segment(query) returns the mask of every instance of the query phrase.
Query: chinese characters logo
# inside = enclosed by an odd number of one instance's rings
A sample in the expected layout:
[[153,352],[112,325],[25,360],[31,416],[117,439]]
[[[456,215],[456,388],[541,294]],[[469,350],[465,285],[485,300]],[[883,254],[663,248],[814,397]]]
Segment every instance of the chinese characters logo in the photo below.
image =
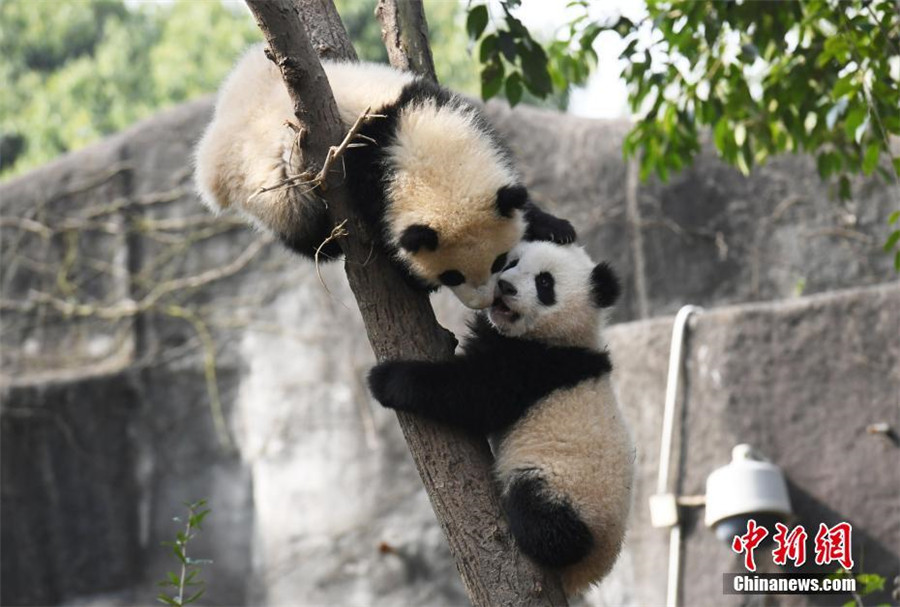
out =
[[[849,570],[854,566],[851,551],[851,543],[852,527],[850,523],[842,522],[830,527],[821,522],[814,539],[815,561],[816,565],[829,565],[835,562],[839,563],[844,569]],[[807,545],[808,533],[802,525],[798,525],[791,529],[781,523],[775,523],[776,532],[772,538],[776,545],[772,552],[775,565],[785,565],[790,561],[798,568],[807,561]],[[744,568],[754,573],[757,569],[754,552],[769,534],[767,529],[758,525],[754,519],[749,519],[746,534],[735,535],[731,546],[733,551],[744,556]]]

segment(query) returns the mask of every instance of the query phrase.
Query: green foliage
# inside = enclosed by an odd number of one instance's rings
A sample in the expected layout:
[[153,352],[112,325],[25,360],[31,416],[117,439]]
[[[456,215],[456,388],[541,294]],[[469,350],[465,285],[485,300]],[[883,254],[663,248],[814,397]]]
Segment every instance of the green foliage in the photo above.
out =
[[[864,607],[864,603],[863,598],[885,590],[886,578],[878,574],[861,572],[854,575],[854,574],[843,567],[828,575],[829,579],[856,579],[856,592],[852,594],[852,599],[844,603],[842,607]],[[879,607],[888,607],[888,604],[880,604]],[[898,587],[900,587],[900,577],[898,577]]]
[[[900,84],[889,63],[900,60],[900,22],[894,1],[833,3],[828,1],[719,3],[709,0],[687,3],[649,1],[647,19],[637,24],[624,20],[607,27],[621,33],[627,46],[622,56],[630,61],[624,76],[629,83],[631,108],[644,116],[627,139],[626,152],[633,155],[640,148],[643,175],[655,172],[663,179],[692,159],[697,150],[696,124],[711,126],[715,145],[724,159],[746,174],[756,165],[775,153],[803,151],[815,155],[822,179],[837,178],[837,192],[843,199],[850,196],[849,174],[871,174],[879,167],[879,156],[891,157],[888,136],[900,134]],[[650,43],[641,31],[650,26],[656,35]],[[893,158],[893,172],[900,175],[900,164]],[[894,178],[885,168],[882,173],[887,180]]]
[[4,176],[17,173],[121,129],[163,107],[214,91],[243,49],[262,36],[245,10],[232,10],[221,3],[180,0],[167,5],[127,4],[122,0],[59,1],[3,0],[0,4],[0,55],[0,81],[5,82],[0,100],[0,170]]
[[900,223],[898,223],[898,219],[900,219],[900,211],[895,211],[889,216],[888,221],[889,225],[895,226],[889,236],[883,247],[886,253],[890,253],[894,250],[894,267],[896,271],[900,272]]
[[499,95],[504,95],[512,107],[523,101],[534,104],[536,100],[549,99],[551,104],[561,109],[567,107],[569,86],[584,84],[598,61],[592,44],[600,31],[598,24],[588,23],[588,1],[582,0],[571,2],[569,6],[580,8],[579,13],[567,27],[567,35],[543,45],[535,39],[513,12],[521,4],[521,0],[505,0],[500,3],[502,18],[494,20],[487,4],[470,4],[466,20],[466,31],[471,41],[477,44],[480,69],[481,97],[486,100]]
[[[151,4],[118,0],[0,0],[0,80],[3,84],[0,99],[0,176],[14,175],[119,130],[167,106],[215,91],[242,51],[262,36],[242,2],[178,0],[172,3]],[[432,46],[440,82],[468,94],[477,93],[477,70],[467,50],[463,7],[454,1],[430,0],[425,2]],[[385,62],[387,58],[374,12],[376,0],[337,0],[337,8],[362,59]]]
[[[481,39],[482,95],[486,98],[499,93],[503,79],[507,81],[507,96],[515,98],[520,85],[508,81],[518,72],[533,95],[547,95],[546,77],[559,89],[584,82],[597,59],[591,47],[600,32],[615,32],[623,41],[624,77],[628,84],[630,105],[639,118],[623,143],[626,156],[639,156],[642,180],[656,173],[662,180],[691,163],[700,149],[700,126],[710,127],[713,141],[721,157],[745,174],[775,153],[803,151],[816,157],[820,178],[831,181],[836,195],[842,199],[851,198],[851,176],[876,174],[900,187],[900,159],[893,156],[888,140],[900,134],[900,17],[895,0],[806,0],[802,3],[771,0],[727,2],[711,0],[684,2],[647,0],[647,16],[636,23],[624,17],[607,24],[588,19],[585,1],[569,2],[569,8],[582,9],[542,55],[520,23],[510,13],[522,0],[501,0],[507,26],[485,35],[487,6],[469,6],[468,35]],[[900,233],[894,229],[884,249],[895,254],[895,265],[900,271]]]
[[[201,566],[213,562],[205,559],[195,559],[188,557],[187,548],[190,541],[196,536],[196,532],[202,529],[202,522],[211,510],[205,507],[208,500],[202,499],[192,503],[184,503],[189,510],[184,532],[177,532],[175,541],[161,543],[165,546],[171,547],[174,555],[180,564],[180,574],[168,572],[165,579],[159,582],[158,586],[165,588],[170,586],[172,595],[162,592],[157,595],[157,600],[165,604],[179,606],[194,603],[205,593],[205,582],[197,578]],[[184,523],[180,517],[174,517],[175,522]]]

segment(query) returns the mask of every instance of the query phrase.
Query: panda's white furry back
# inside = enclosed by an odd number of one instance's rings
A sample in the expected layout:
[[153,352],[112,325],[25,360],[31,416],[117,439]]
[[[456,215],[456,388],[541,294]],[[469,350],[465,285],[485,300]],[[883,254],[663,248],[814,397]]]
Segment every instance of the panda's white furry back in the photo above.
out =
[[[491,302],[497,263],[524,236],[570,242],[575,236],[570,224],[540,211],[531,203],[508,154],[477,108],[462,98],[429,81],[389,67],[375,64],[322,62],[343,122],[348,128],[368,108],[384,117],[370,119],[361,130],[363,147],[346,150],[340,168],[346,171],[345,183],[355,207],[379,235],[385,250],[424,288],[447,286],[468,306],[482,309]],[[213,120],[196,149],[196,179],[202,199],[213,211],[236,210],[259,228],[272,232],[294,250],[311,258],[332,231],[324,202],[302,186],[268,189],[304,171],[294,147],[295,133],[284,124],[293,118],[293,108],[278,68],[266,58],[261,45],[254,47],[245,55],[220,89]],[[334,240],[323,247],[321,259],[335,258],[341,251]]]
[[447,363],[391,362],[377,366],[370,375],[370,386],[376,398],[386,406],[415,412],[495,437],[496,474],[502,494],[503,507],[512,532],[523,552],[539,563],[560,572],[567,594],[578,594],[608,574],[621,549],[632,498],[634,446],[611,385],[612,363],[600,333],[604,312],[619,297],[618,279],[606,264],[594,264],[581,248],[542,242],[522,243],[511,252],[507,266],[499,276],[495,300],[487,315],[479,315],[459,357]]

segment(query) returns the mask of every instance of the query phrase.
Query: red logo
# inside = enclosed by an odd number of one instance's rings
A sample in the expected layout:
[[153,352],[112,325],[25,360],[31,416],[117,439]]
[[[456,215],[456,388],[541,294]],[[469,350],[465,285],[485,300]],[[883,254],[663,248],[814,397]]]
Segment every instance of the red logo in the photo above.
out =
[[735,536],[732,543],[732,550],[738,554],[745,553],[744,564],[745,568],[749,571],[756,571],[756,566],[753,552],[756,548],[765,538],[769,532],[763,527],[759,527],[754,519],[750,519],[747,524],[747,533],[740,536]]
[[846,570],[850,570],[853,566],[852,556],[850,552],[852,527],[848,522],[841,522],[830,528],[823,523],[819,524],[819,529],[815,537],[816,565],[828,565],[835,561],[839,562]]
[[806,561],[806,543],[808,535],[803,526],[799,525],[795,527],[788,534],[788,527],[780,522],[775,524],[776,528],[776,532],[773,538],[777,546],[773,551],[773,559],[775,564],[780,565],[785,565],[789,559],[792,561],[796,567],[802,566]]
[[[851,552],[852,527],[850,523],[841,522],[831,527],[821,523],[814,539],[815,547],[815,564],[820,565],[829,565],[837,561],[845,570],[851,570],[854,564]],[[798,568],[806,562],[808,534],[803,525],[798,525],[791,529],[779,522],[775,524],[776,532],[773,537],[776,547],[772,552],[774,564],[782,566],[791,561]],[[744,555],[744,568],[752,573],[756,571],[754,551],[769,534],[767,529],[758,525],[753,518],[747,521],[747,533],[734,536],[731,547],[735,553]]]

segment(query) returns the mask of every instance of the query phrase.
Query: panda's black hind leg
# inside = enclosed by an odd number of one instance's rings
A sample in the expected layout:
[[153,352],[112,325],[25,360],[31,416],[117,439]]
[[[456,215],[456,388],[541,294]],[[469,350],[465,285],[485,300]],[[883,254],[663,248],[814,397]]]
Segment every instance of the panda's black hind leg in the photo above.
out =
[[554,495],[544,479],[533,472],[527,472],[512,481],[503,496],[503,506],[511,531],[523,552],[541,565],[553,568],[562,568],[576,563],[586,557],[593,545],[594,540],[588,527],[565,497]]

